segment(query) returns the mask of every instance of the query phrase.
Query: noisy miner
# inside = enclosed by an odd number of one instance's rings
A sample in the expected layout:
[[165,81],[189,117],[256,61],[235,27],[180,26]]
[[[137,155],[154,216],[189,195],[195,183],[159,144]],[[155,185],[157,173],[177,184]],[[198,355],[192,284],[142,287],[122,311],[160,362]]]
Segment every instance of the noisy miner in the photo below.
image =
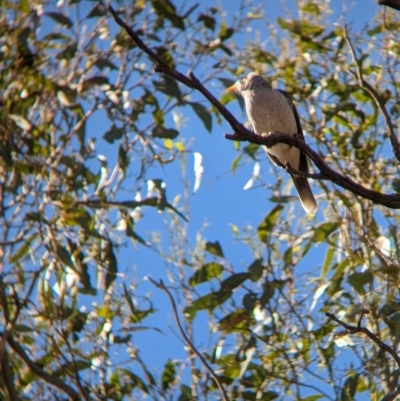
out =
[[[277,131],[293,135],[304,138],[297,111],[288,94],[283,91],[274,89],[271,86],[263,77],[255,73],[249,73],[247,76],[239,80],[232,86],[227,89],[226,92],[235,92],[243,96],[245,102],[247,115],[255,133],[261,135],[268,135],[268,133]],[[288,164],[294,169],[303,172],[308,172],[308,158],[300,149],[281,143],[269,148],[263,147],[269,157],[274,164],[285,168]],[[298,193],[299,198],[304,209],[308,213],[315,212],[317,205],[309,184],[307,178],[290,173],[292,179]]]

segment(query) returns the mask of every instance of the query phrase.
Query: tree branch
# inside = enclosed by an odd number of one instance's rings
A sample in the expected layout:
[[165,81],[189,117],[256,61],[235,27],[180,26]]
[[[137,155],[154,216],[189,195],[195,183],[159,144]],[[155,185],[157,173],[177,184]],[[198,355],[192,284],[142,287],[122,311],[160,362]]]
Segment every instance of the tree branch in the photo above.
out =
[[400,0],[378,0],[378,4],[381,5],[387,6],[400,11]]
[[[350,178],[339,173],[334,170],[327,165],[322,157],[310,147],[300,138],[280,132],[274,132],[263,136],[255,134],[247,130],[245,128],[238,133],[232,134],[225,134],[225,138],[232,140],[245,140],[249,142],[270,147],[280,143],[284,143],[290,146],[294,146],[302,150],[315,164],[321,172],[318,176],[322,179],[329,180],[359,196],[392,209],[400,209],[400,194],[384,194],[367,188],[357,183]],[[313,177],[313,174],[298,174],[301,175]]]
[[344,29],[344,37],[347,43],[352,54],[353,60],[356,66],[356,75],[358,82],[359,86],[365,90],[371,97],[375,102],[377,106],[381,111],[384,117],[387,126],[389,131],[389,137],[392,147],[394,153],[398,161],[400,161],[400,148],[394,126],[392,122],[389,114],[385,106],[385,103],[382,98],[376,90],[364,79],[362,69],[361,61],[357,57],[356,52],[352,43],[348,35],[346,27]]
[[203,365],[213,378],[215,381],[222,394],[224,401],[229,401],[228,395],[219,378],[210,366],[204,357],[197,349],[188,337],[181,324],[179,318],[179,316],[175,301],[173,297],[168,289],[164,284],[162,280],[158,282],[154,281],[149,277],[150,282],[155,286],[160,289],[164,291],[168,296],[170,300],[173,310],[175,319],[180,332],[186,342],[192,350],[200,359]]
[[49,374],[43,370],[43,369],[30,359],[22,347],[16,342],[15,342],[11,336],[8,336],[7,341],[11,347],[20,357],[23,361],[29,368],[36,375],[46,382],[56,387],[65,393],[73,400],[78,400],[79,398],[78,393],[71,387],[59,378],[55,376]]
[[4,396],[7,401],[18,401],[20,400],[16,393],[15,386],[15,382],[12,370],[11,371],[6,345],[2,338],[0,338],[0,388],[2,389]]
[[[246,141],[270,147],[280,143],[285,143],[303,150],[319,169],[321,173],[317,175],[317,179],[322,179],[329,180],[359,196],[392,209],[400,209],[400,195],[395,193],[387,195],[379,192],[368,189],[355,182],[350,178],[339,173],[330,168],[319,154],[314,151],[302,140],[297,137],[277,132],[264,136],[260,136],[245,128],[204,86],[196,77],[192,71],[186,76],[172,68],[143,42],[137,33],[122,20],[112,6],[108,5],[109,10],[117,24],[123,28],[140,49],[156,62],[155,71],[164,73],[191,88],[198,90],[206,99],[210,101],[230,125],[235,133],[224,135],[227,139],[239,141]],[[400,160],[400,150],[389,115],[380,96],[361,76],[360,85],[366,89],[374,99],[384,115],[389,129],[392,146],[397,158]]]
[[367,335],[374,343],[378,345],[378,347],[390,354],[395,360],[398,366],[400,367],[400,357],[395,350],[390,347],[384,343],[374,334],[366,328],[361,326],[361,321],[364,314],[363,312],[359,319],[357,326],[350,325],[338,319],[334,314],[330,313],[326,313],[326,316],[330,319],[336,322],[340,325],[345,328],[348,333],[352,334],[359,333],[363,333]]

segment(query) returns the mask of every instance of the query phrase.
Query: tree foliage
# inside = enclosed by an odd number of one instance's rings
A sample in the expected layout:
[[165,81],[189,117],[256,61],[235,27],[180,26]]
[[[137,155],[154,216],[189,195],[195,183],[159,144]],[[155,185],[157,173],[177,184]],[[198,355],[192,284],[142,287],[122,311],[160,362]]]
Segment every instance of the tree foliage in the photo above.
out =
[[[400,334],[398,201],[400,148],[397,138],[400,109],[400,19],[395,9],[379,7],[371,0],[366,7],[376,8],[375,18],[358,26],[336,21],[330,3],[313,0],[299,0],[273,21],[266,13],[263,4],[239,3],[227,11],[200,3],[165,0],[114,1],[115,14],[144,43],[144,49],[115,21],[105,2],[63,1],[56,3],[4,0],[0,2],[0,141],[0,320],[0,386],[2,399],[90,400],[171,399],[318,400],[395,399],[400,369],[397,353]],[[191,180],[188,176],[195,148],[184,127],[188,114],[212,144],[227,124],[223,108],[234,109],[236,97],[222,91],[242,74],[253,69],[284,87],[298,105],[316,173],[314,184],[318,195],[319,213],[305,216],[289,192],[286,171],[272,166],[273,178],[267,184],[255,173],[251,181],[263,184],[249,195],[250,204],[268,196],[270,201],[265,217],[254,226],[239,227],[235,214],[230,219],[232,237],[207,239],[207,232],[192,233]],[[181,337],[187,341],[185,358],[158,359],[156,368],[146,360],[146,350],[137,346],[138,332],[158,333],[163,340],[149,347],[168,347],[168,337],[162,336],[161,313],[155,305],[155,295],[174,297],[179,304],[174,316],[184,322]],[[234,151],[231,174],[259,161],[258,138],[238,136],[243,128],[230,122],[235,133]],[[146,259],[135,274],[130,258],[149,251],[158,256],[158,270],[166,283],[151,286],[153,297],[145,291]],[[199,187],[206,164],[195,152],[195,188]],[[247,254],[246,265],[230,257],[229,244],[233,243]],[[196,335],[198,321],[209,325],[201,342]],[[198,89],[207,88],[220,102],[211,104]],[[174,199],[168,189],[176,185],[180,193]],[[252,209],[238,205],[241,215]]]

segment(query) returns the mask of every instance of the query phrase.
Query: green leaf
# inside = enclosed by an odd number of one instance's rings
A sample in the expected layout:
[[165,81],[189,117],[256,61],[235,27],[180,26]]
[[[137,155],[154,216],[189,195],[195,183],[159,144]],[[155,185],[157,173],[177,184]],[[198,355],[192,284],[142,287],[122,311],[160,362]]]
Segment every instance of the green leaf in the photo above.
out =
[[37,237],[36,233],[25,240],[23,243],[15,252],[11,257],[10,260],[11,263],[17,263],[21,259],[27,255],[31,248],[32,241]]
[[170,0],[151,0],[152,7],[153,7],[157,15],[162,19],[167,19],[171,22],[174,27],[184,30],[185,28],[184,19],[176,13],[176,8]]
[[182,384],[180,386],[181,393],[179,396],[177,401],[191,401],[193,400],[191,388],[189,386]]
[[232,170],[232,174],[234,175],[240,162],[242,158],[242,154],[240,154],[240,155],[236,157],[232,163],[231,170]]
[[226,333],[232,333],[238,331],[242,332],[246,328],[248,327],[250,319],[247,311],[243,309],[240,309],[233,312],[221,319],[218,323],[218,329]]
[[211,132],[212,128],[212,118],[210,113],[207,109],[206,107],[199,103],[195,102],[191,102],[190,105],[199,118],[201,119],[204,125],[208,132]]
[[116,313],[108,306],[103,305],[105,306],[100,306],[97,311],[97,314],[100,318],[107,319],[111,320],[115,315]]
[[107,10],[105,9],[104,5],[99,2],[100,3],[96,4],[88,14],[86,17],[88,19],[92,18],[97,17],[105,16],[107,14]]
[[164,364],[164,369],[162,373],[162,387],[164,391],[172,387],[175,380],[176,374],[176,368],[174,363],[170,360],[169,359],[165,365]]
[[377,25],[371,29],[367,31],[368,36],[372,37],[377,35],[381,33],[382,33],[382,24],[379,24]]
[[248,271],[250,273],[250,277],[251,281],[255,282],[259,280],[261,278],[264,271],[264,267],[262,263],[262,259],[257,259],[249,266]]
[[282,205],[278,205],[272,209],[264,219],[264,220],[259,226],[257,230],[258,236],[260,240],[264,243],[266,243],[269,237],[270,233],[274,227],[277,221],[280,214],[284,207]]
[[72,21],[66,16],[64,14],[55,12],[48,12],[44,14],[48,16],[51,18],[56,22],[67,27],[67,28],[71,28],[73,25]]
[[85,313],[75,310],[68,318],[66,322],[66,328],[67,332],[80,332],[83,328],[86,322],[87,318],[87,313]]
[[249,156],[254,160],[256,160],[256,158],[255,156],[259,148],[259,145],[251,143],[243,148],[243,152]]
[[67,60],[71,60],[75,55],[77,51],[78,47],[77,43],[75,42],[73,42],[65,47],[62,51],[57,54],[56,58],[59,60],[65,59]]
[[21,10],[24,14],[28,14],[30,9],[29,2],[29,0],[20,0],[20,6]]
[[194,274],[189,280],[189,285],[193,287],[194,286],[199,284],[205,282],[212,280],[214,278],[220,278],[222,273],[224,269],[222,265],[214,262],[210,263],[208,263],[204,265],[194,273]]
[[226,40],[232,36],[234,32],[234,30],[233,29],[228,27],[224,22],[222,22],[220,28],[220,32],[219,30],[218,36],[221,41],[222,42]]
[[67,249],[63,246],[59,244],[57,244],[56,252],[57,256],[63,264],[75,270],[75,268],[71,258],[71,256]]
[[359,375],[357,374],[353,374],[349,377],[348,377],[346,381],[342,390],[340,401],[353,401],[356,393],[357,385],[359,379]]
[[129,165],[129,158],[127,152],[123,146],[121,145],[120,144],[118,151],[118,164],[124,173],[126,173],[126,171]]
[[175,67],[175,62],[173,57],[169,50],[166,47],[162,46],[156,46],[158,47],[154,47],[154,49],[156,53],[169,67],[174,69]]
[[253,293],[249,293],[245,295],[242,300],[243,305],[248,314],[252,313],[255,307],[257,299],[257,295]]
[[109,60],[104,58],[100,58],[93,64],[96,66],[101,70],[108,68],[111,70],[117,70],[117,67]]
[[364,286],[367,285],[371,285],[373,281],[373,274],[367,271],[366,272],[356,273],[351,274],[348,278],[348,283],[356,290],[359,295],[365,295],[368,291],[365,290]]
[[130,379],[130,385],[134,388],[138,388],[143,392],[147,394],[149,394],[149,389],[141,378],[127,369],[122,368],[118,368],[118,372],[123,373],[126,377]]
[[179,100],[180,101],[181,100],[182,96],[177,83],[175,79],[173,79],[170,77],[166,76],[162,76],[163,80],[161,81],[153,81],[153,84],[156,89],[162,92],[171,97],[173,97]]
[[210,253],[217,256],[222,257],[224,257],[222,249],[218,241],[214,242],[207,242],[205,245],[205,250]]
[[229,277],[221,282],[221,289],[220,291],[232,290],[239,286],[246,280],[251,277],[250,273],[244,272],[240,273],[234,274]]
[[400,179],[393,179],[392,182],[392,188],[398,193],[400,193]]
[[157,126],[153,129],[152,134],[152,136],[157,138],[170,139],[174,139],[179,135],[179,131],[178,131],[175,129],[169,129],[161,126]]
[[103,133],[103,138],[109,143],[114,143],[114,142],[122,137],[124,133],[124,129],[123,128],[119,128],[117,127],[113,124],[109,130],[104,134]]
[[94,76],[85,80],[84,79],[83,86],[86,91],[89,88],[94,86],[109,85],[109,80],[107,77],[99,75],[100,76]]
[[205,27],[210,30],[213,31],[215,30],[216,22],[215,18],[210,15],[206,14],[200,14],[197,20],[198,21],[202,21]]
[[328,248],[325,255],[325,259],[321,270],[321,278],[323,279],[325,278],[331,264],[336,250],[335,247],[332,246]]
[[198,311],[203,310],[207,310],[211,312],[218,306],[221,305],[231,297],[233,291],[227,290],[223,291],[213,292],[199,298],[192,302],[192,305],[185,308],[185,314],[187,314],[188,318],[192,320],[195,316]]
[[314,401],[324,398],[322,395],[314,394],[316,395],[311,395],[304,398],[303,399],[302,397],[300,401]]
[[112,244],[109,240],[105,246],[104,253],[104,259],[105,265],[107,269],[105,280],[105,290],[107,291],[115,279],[116,279],[118,270],[117,261],[116,257],[114,253]]
[[338,222],[326,222],[320,224],[314,229],[314,233],[311,242],[317,242],[315,243],[326,241],[330,235],[340,227],[340,223]]

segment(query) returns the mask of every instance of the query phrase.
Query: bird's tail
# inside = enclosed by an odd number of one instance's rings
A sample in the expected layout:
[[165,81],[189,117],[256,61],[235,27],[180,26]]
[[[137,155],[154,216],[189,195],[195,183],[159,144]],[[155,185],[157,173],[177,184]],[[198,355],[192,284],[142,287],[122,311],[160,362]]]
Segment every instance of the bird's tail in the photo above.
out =
[[292,178],[302,205],[306,213],[311,213],[316,211],[317,205],[316,201],[311,190],[309,183],[306,177],[302,177],[293,175],[291,175]]

